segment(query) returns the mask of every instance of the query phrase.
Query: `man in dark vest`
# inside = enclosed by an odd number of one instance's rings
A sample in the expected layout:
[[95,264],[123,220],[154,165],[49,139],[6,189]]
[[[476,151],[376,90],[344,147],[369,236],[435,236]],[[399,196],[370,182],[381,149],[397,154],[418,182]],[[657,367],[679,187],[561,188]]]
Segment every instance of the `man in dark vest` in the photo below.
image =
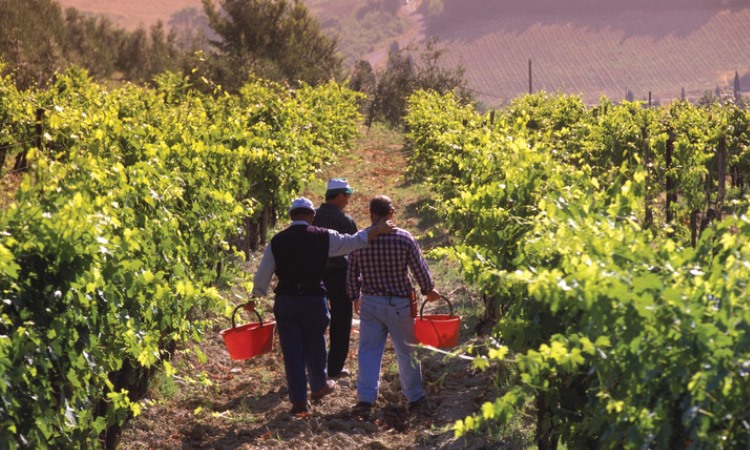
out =
[[[330,309],[329,342],[328,362],[327,367],[328,377],[333,379],[351,374],[344,366],[349,350],[353,313],[352,303],[347,294],[346,289],[347,256],[329,257],[323,281],[326,289]],[[335,178],[328,181],[325,196],[325,202],[317,209],[313,225],[334,230],[342,234],[354,234],[358,231],[355,221],[343,211],[348,204],[353,191],[346,179]]]
[[276,295],[273,308],[283,356],[292,414],[307,414],[307,382],[308,376],[312,400],[321,399],[335,390],[335,381],[327,380],[325,332],[330,320],[325,289],[322,282],[328,258],[332,256],[341,256],[367,246],[369,241],[382,234],[396,229],[390,221],[383,221],[353,235],[343,235],[333,230],[312,226],[315,210],[310,200],[301,197],[294,200],[289,210],[291,225],[274,236],[265,251],[254,278],[253,297],[266,296],[274,273],[279,280],[274,291]]

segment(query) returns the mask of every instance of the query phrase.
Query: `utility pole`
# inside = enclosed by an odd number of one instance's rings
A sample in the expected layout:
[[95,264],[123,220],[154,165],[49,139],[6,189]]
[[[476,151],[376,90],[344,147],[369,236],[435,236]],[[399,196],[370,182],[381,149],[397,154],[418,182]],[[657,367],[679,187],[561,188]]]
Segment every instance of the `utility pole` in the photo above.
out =
[[533,94],[532,81],[532,61],[530,58],[528,61],[528,78],[529,90],[529,94]]

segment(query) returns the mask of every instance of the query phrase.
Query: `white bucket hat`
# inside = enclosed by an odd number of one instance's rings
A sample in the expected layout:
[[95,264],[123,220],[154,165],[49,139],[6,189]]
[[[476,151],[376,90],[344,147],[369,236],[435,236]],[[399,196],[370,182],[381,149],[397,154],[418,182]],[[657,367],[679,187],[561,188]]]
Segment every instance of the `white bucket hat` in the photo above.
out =
[[304,197],[300,197],[293,200],[291,205],[287,212],[291,213],[293,210],[300,209],[306,209],[314,213],[315,209],[312,201]]
[[328,181],[327,186],[327,193],[334,192],[342,192],[346,194],[351,194],[354,192],[346,179],[342,178],[333,178]]

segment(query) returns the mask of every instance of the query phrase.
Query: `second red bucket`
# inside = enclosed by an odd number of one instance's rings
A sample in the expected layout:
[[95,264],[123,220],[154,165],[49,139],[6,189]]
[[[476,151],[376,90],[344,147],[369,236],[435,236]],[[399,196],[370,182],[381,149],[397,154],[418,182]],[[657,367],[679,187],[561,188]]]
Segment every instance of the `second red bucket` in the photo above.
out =
[[459,334],[461,317],[453,315],[453,310],[452,305],[446,297],[441,296],[448,304],[450,309],[449,314],[432,314],[424,315],[423,312],[426,301],[422,303],[419,316],[415,320],[414,330],[417,340],[424,345],[427,345],[438,348],[450,348],[457,345]]
[[241,360],[246,359],[272,351],[273,337],[275,329],[275,321],[269,321],[263,322],[260,315],[252,304],[252,311],[258,316],[258,322],[235,327],[235,315],[240,308],[246,308],[248,304],[244,304],[236,307],[232,314],[232,328],[222,330],[220,333],[223,337],[226,346],[232,360]]

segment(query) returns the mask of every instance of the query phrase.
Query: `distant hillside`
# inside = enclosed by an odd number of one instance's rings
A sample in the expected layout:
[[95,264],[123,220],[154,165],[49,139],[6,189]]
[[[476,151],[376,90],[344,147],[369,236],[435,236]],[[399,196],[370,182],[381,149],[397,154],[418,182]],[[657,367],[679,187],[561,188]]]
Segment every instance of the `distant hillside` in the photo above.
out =
[[[521,2],[510,0],[447,0],[440,3],[439,13],[428,17],[426,34],[439,36],[442,43],[449,48],[451,61],[464,63],[472,86],[482,100],[491,105],[501,103],[528,91],[528,59],[532,60],[533,89],[581,94],[586,102],[596,102],[601,95],[622,100],[628,88],[638,99],[646,99],[650,90],[654,100],[666,101],[679,97],[683,87],[688,97],[697,98],[707,91],[730,88],[736,71],[747,80],[750,72],[750,0],[633,0],[626,2],[611,0],[528,0]],[[435,1],[426,2],[435,11]],[[421,11],[428,12],[426,4]]]
[[[407,24],[396,15],[399,8],[406,0],[304,0],[305,4],[318,19],[326,32],[339,37],[339,48],[349,66],[369,53],[377,52],[381,48],[387,48],[391,43],[406,31]],[[126,1],[106,0],[57,0],[63,8],[73,7],[83,12],[105,16],[116,24],[129,30],[134,30],[139,27],[148,28],[160,21],[166,25],[183,29],[195,27],[197,13],[202,13],[202,0],[130,0]],[[213,0],[217,5],[220,0]]]
[[106,16],[116,24],[129,30],[134,30],[140,26],[148,28],[160,20],[165,24],[168,24],[170,17],[178,11],[189,8],[195,8],[202,11],[201,0],[125,0],[121,1],[115,0],[57,0],[63,8],[73,7],[83,12]]
[[[448,62],[452,65],[463,62],[471,86],[480,100],[488,106],[498,105],[528,91],[528,60],[532,59],[533,89],[580,94],[589,103],[597,102],[601,94],[619,101],[629,89],[639,99],[647,99],[650,90],[654,101],[665,102],[679,97],[683,88],[688,98],[698,98],[706,91],[730,88],[736,70],[741,75],[743,88],[750,93],[750,0],[509,0],[309,0],[305,2],[324,27],[340,37],[340,48],[350,64],[362,57],[377,65],[382,64],[388,48],[396,39],[402,46],[436,34],[447,51]],[[62,5],[109,16],[118,24],[131,28],[141,25],[149,26],[160,20],[167,24],[174,13],[186,8],[202,9],[200,0],[61,0]]]

